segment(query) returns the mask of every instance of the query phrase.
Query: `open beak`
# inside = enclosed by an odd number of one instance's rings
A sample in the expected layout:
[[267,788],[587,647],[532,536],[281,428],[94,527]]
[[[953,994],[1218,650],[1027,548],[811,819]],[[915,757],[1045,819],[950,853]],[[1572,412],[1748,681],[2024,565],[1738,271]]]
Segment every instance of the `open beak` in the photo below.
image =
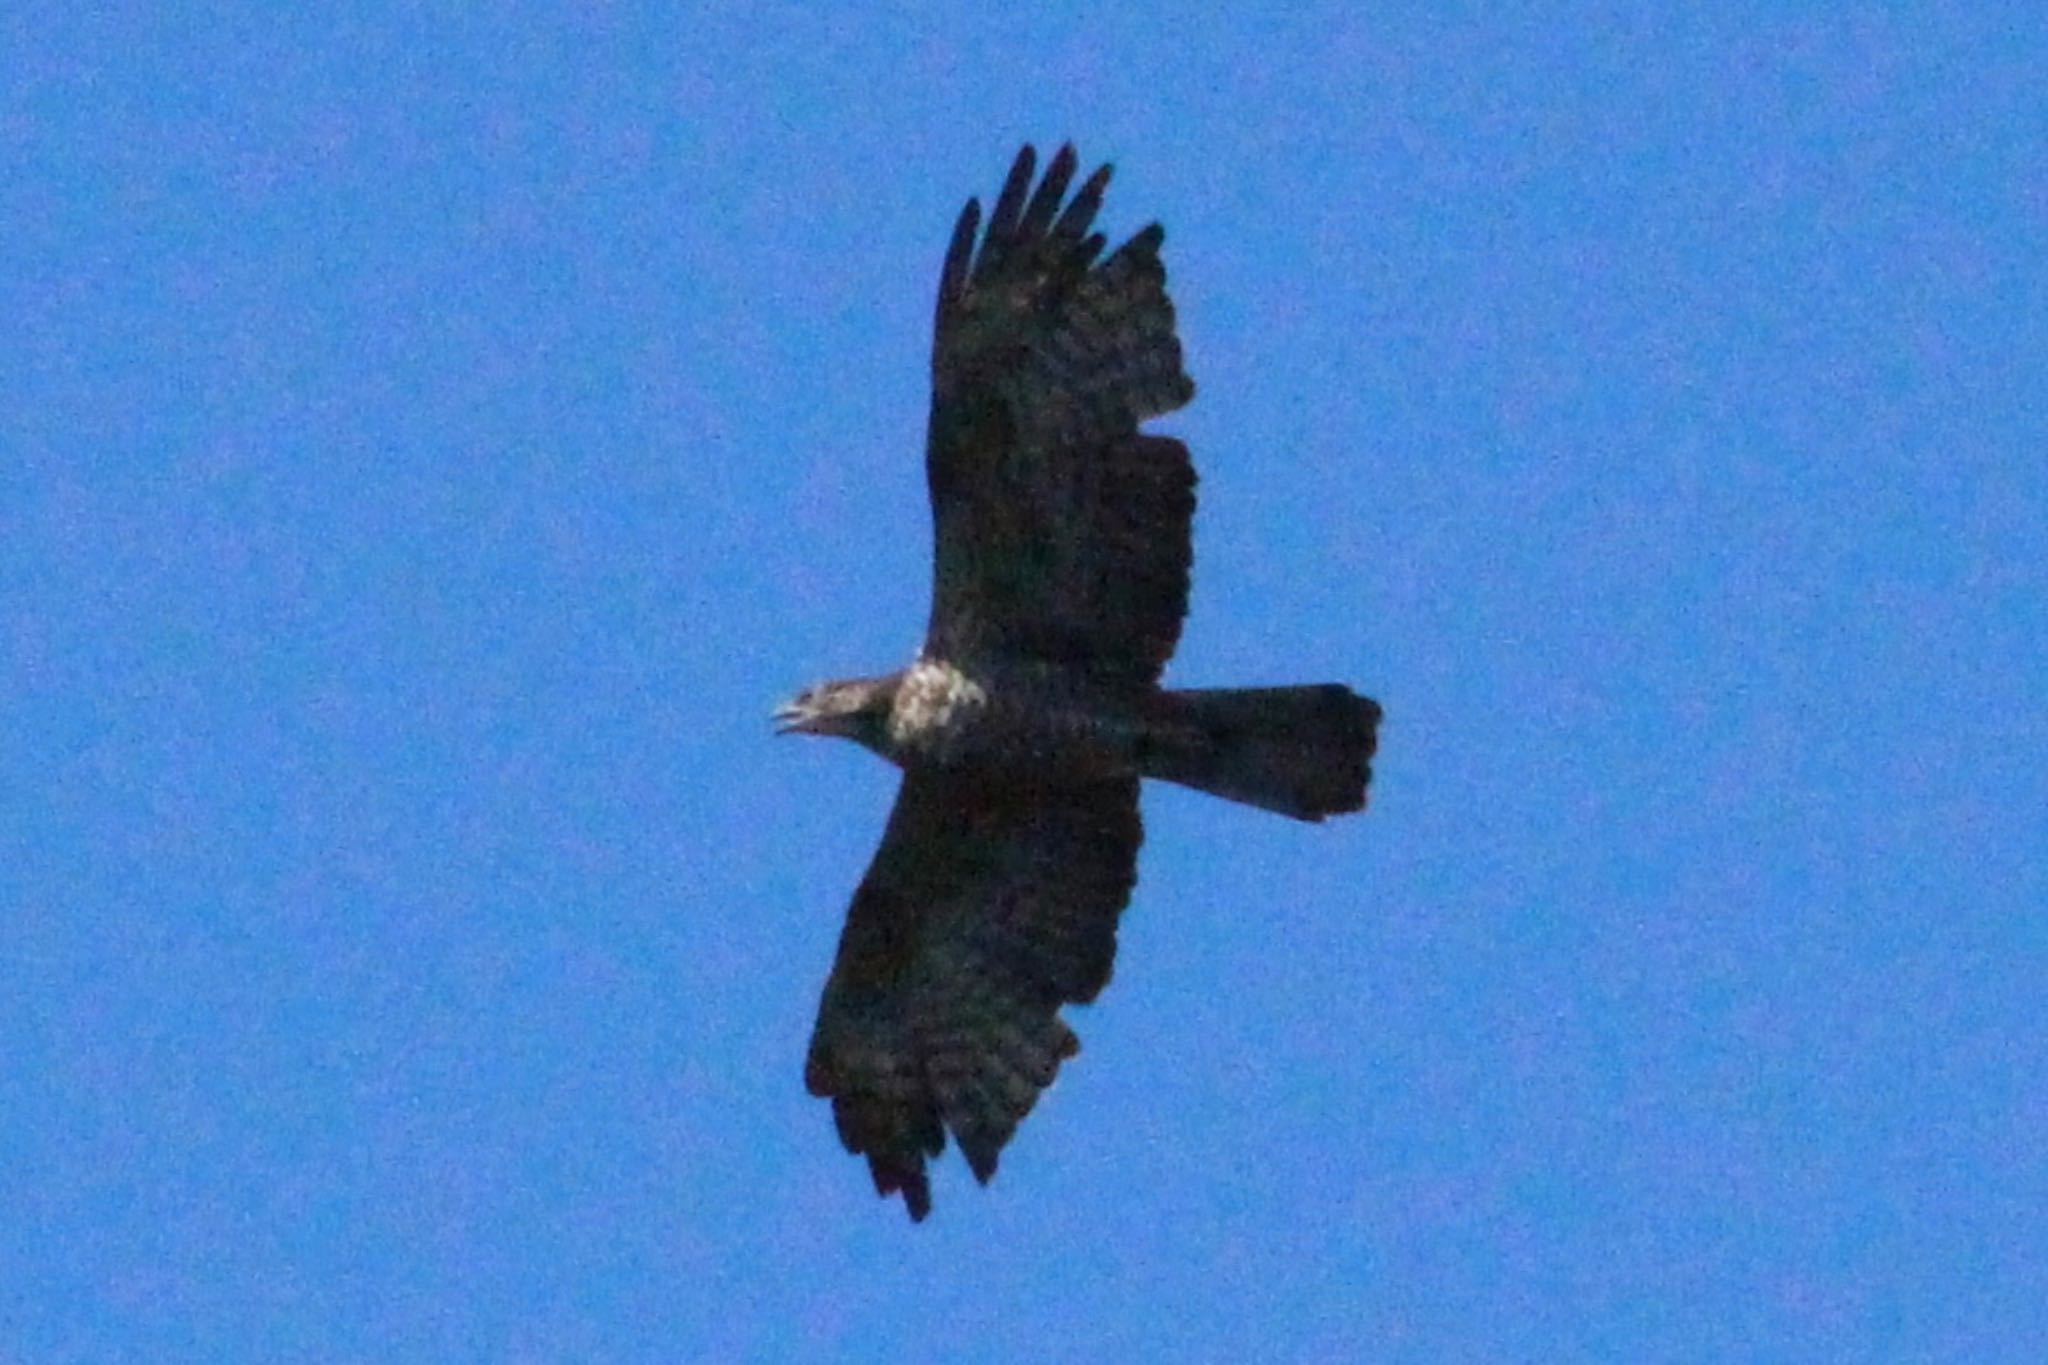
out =
[[791,701],[779,705],[772,714],[776,734],[781,735],[806,732],[811,714],[808,709],[802,707]]

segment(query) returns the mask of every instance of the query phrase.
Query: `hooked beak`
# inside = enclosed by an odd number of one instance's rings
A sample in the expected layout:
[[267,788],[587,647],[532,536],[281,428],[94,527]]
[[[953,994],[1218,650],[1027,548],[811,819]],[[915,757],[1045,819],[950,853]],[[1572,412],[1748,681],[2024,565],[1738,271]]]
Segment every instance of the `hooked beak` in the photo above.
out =
[[809,709],[799,705],[794,701],[788,701],[776,707],[771,718],[775,724],[775,734],[782,735],[808,732],[812,714]]

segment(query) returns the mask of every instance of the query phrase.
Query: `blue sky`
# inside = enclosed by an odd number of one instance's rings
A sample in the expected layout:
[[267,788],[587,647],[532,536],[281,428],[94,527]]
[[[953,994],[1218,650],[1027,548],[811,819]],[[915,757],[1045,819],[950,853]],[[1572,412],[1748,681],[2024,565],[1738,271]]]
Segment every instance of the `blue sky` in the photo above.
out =
[[[1275,1359],[2034,1360],[2048,1357],[2044,818],[2048,805],[2047,38],[2022,6],[1289,6],[1285,16],[1136,4],[975,9],[361,5],[334,19],[246,5],[181,16],[28,4],[0,31],[0,1172],[0,1357],[25,1360]],[[982,1191],[949,1154],[924,1227],[877,1200],[800,1077],[816,995],[895,779],[853,747],[769,739],[768,708],[815,677],[896,667],[918,644],[929,562],[921,464],[931,288],[960,201],[992,194],[1019,141],[1117,162],[1103,225],[1120,236],[1159,218],[1197,401],[1161,425],[1191,443],[1202,477],[1193,614],[1171,678],[1188,685],[1350,680],[1388,710],[1372,812],[1315,828],[1160,789],[1112,988],[1072,1018],[1085,1043]]]

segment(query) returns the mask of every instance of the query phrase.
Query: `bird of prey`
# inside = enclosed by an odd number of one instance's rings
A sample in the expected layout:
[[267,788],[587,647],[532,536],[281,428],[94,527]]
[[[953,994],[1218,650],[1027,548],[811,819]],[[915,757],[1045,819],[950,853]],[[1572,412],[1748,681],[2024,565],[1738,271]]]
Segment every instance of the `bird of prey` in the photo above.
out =
[[817,1019],[804,1077],[809,1091],[830,1101],[842,1144],[867,1160],[878,1195],[900,1194],[913,1221],[930,1212],[927,1160],[941,1154],[948,1131],[984,1185],[1014,1130],[1079,1042],[1058,1011],[1093,999],[1110,978],[1118,918],[1135,885],[1140,778],[1163,779],[1308,822],[1364,808],[1381,708],[1341,684],[1209,690],[1162,689],[1158,681],[1179,637],[1188,597],[1195,476],[1186,446],[1140,425],[1191,400],[1154,223],[1104,257],[1105,238],[1091,229],[1111,173],[1102,165],[1067,199],[1077,157],[1064,145],[1033,188],[1035,153],[1023,147],[979,236],[980,203],[970,198],[955,225],[938,284],[926,466],[935,537],[933,600],[923,648],[903,671],[811,686],[775,712],[781,732],[849,737],[902,768],[901,786],[878,851],[851,903]]

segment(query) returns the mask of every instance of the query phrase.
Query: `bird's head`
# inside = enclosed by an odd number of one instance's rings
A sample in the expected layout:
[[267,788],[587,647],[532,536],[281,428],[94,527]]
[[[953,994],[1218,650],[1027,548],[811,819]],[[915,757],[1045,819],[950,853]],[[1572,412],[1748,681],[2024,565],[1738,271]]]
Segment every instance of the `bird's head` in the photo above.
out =
[[773,717],[779,734],[831,735],[852,739],[871,748],[880,749],[894,697],[896,677],[828,681],[808,687],[775,710]]

